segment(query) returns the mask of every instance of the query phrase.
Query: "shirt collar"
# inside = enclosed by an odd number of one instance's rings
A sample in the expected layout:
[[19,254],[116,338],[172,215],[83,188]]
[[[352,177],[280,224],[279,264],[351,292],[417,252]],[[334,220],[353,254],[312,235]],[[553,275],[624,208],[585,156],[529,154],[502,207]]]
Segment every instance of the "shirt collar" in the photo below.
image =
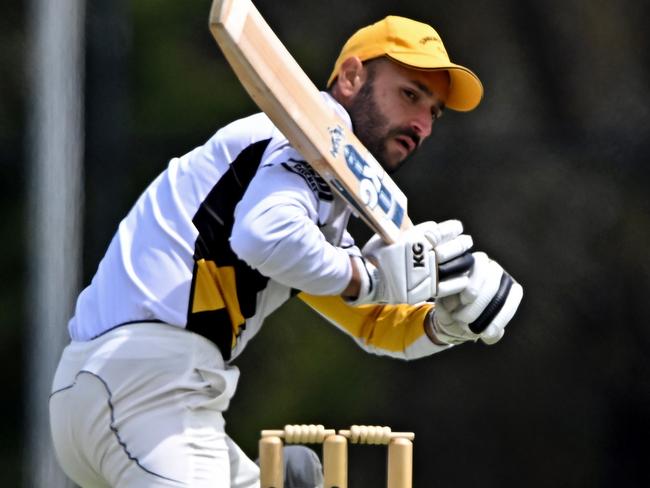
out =
[[352,122],[350,116],[346,110],[330,93],[325,91],[321,91],[321,95],[328,106],[334,109],[334,110],[347,126],[350,129],[352,129]]

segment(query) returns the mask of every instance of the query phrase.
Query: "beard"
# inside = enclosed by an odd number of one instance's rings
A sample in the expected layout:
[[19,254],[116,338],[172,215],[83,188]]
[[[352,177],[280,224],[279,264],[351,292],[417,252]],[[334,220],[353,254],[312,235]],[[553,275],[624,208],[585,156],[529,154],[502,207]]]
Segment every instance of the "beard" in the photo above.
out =
[[409,127],[391,127],[389,120],[380,110],[374,96],[373,82],[372,77],[369,77],[351,103],[348,111],[352,121],[354,133],[358,138],[389,174],[394,173],[413,155],[414,151],[402,160],[396,161],[390,161],[387,146],[388,141],[399,135],[404,135],[412,138],[418,147],[420,138],[416,132]]

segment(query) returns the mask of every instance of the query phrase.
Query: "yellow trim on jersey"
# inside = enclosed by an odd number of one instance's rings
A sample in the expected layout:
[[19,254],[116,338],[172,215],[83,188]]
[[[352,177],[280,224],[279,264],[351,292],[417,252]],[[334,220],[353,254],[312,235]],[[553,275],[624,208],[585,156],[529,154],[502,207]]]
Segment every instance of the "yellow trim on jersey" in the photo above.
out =
[[194,293],[192,304],[192,313],[216,310],[226,308],[232,324],[233,332],[233,348],[236,342],[240,327],[246,321],[241,312],[236,290],[236,280],[234,267],[230,266],[218,267],[215,262],[210,260],[201,259],[197,263]]
[[225,308],[225,303],[222,295],[219,291],[216,280],[217,273],[215,262],[208,262],[202,259],[197,262],[197,266],[195,282],[194,295],[192,303],[192,313],[195,313]]
[[424,319],[434,304],[427,303],[415,306],[405,305],[365,305],[353,307],[348,304],[339,296],[316,296],[301,292],[298,297],[321,314],[364,343],[379,349],[394,352],[404,351],[406,348],[424,335]]

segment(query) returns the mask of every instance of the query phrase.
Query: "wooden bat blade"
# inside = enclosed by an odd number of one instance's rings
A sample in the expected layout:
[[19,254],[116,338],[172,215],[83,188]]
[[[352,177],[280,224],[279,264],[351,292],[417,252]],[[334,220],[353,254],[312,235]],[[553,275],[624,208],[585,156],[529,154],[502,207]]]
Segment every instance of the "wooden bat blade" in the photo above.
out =
[[210,30],[236,75],[254,101],[336,193],[346,200],[356,214],[387,242],[395,242],[400,233],[412,225],[407,213],[407,198],[355,135],[324,100],[322,95],[274,33],[250,0],[214,0],[210,14]]

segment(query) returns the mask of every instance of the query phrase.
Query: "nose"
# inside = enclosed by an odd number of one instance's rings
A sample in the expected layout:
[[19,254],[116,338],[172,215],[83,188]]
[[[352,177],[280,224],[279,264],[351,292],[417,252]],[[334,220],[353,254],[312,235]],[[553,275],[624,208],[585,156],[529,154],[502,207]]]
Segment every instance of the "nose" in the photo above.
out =
[[411,128],[416,132],[420,139],[422,141],[431,135],[433,122],[432,117],[430,110],[423,108],[418,110],[414,115],[411,121]]

